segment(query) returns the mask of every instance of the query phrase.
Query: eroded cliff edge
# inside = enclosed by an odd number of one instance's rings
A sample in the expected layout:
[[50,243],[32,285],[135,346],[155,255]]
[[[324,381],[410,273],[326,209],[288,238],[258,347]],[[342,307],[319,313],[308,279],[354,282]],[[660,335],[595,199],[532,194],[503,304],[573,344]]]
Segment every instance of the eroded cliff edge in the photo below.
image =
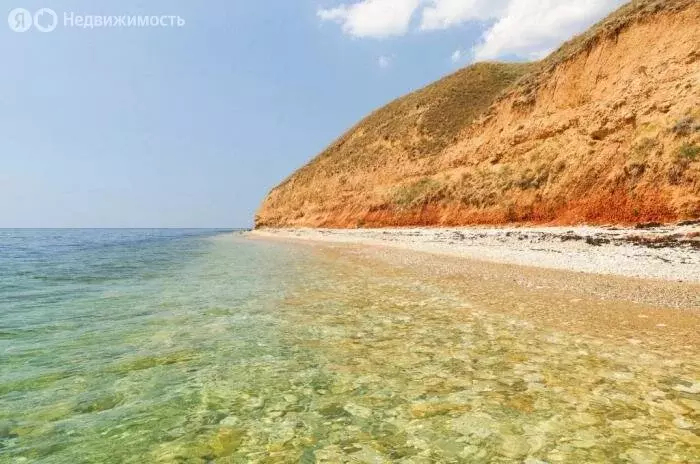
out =
[[696,0],[645,0],[630,3],[541,62],[529,64],[484,63],[473,65],[392,103],[370,115],[313,160],[271,191],[256,216],[256,227],[378,227],[383,226],[496,224],[520,222],[553,224],[663,222],[700,218],[700,2]]

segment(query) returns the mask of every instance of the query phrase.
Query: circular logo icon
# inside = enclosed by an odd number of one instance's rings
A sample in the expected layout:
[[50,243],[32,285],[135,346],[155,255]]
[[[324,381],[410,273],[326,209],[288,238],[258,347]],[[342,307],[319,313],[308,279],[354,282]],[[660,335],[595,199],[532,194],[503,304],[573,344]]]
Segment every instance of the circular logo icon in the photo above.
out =
[[12,10],[9,14],[8,18],[8,22],[10,29],[16,32],[25,32],[32,27],[33,21],[32,14],[28,10],[21,8],[17,8]]
[[47,8],[42,8],[36,12],[34,16],[34,27],[41,32],[51,32],[56,29],[58,22],[58,18],[56,12],[51,9]]

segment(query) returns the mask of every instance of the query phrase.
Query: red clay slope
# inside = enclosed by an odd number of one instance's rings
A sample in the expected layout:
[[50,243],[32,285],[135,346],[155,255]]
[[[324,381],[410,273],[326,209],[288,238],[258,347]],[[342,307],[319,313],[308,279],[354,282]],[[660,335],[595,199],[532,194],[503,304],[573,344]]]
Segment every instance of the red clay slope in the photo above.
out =
[[663,222],[700,218],[700,2],[693,0],[646,0],[629,4],[586,33],[568,43],[542,62],[528,65],[479,63],[396,101],[369,116],[269,194],[256,216],[256,227],[358,227],[499,224],[517,222],[561,224]]

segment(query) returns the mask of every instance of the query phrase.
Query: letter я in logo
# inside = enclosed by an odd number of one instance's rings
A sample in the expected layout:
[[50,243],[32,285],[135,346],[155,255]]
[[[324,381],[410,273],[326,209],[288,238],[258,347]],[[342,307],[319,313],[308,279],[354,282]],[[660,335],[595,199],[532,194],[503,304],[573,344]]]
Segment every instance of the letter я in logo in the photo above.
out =
[[32,18],[32,14],[27,10],[23,8],[18,8],[11,10],[8,16],[8,24],[11,30],[17,32],[26,32],[31,28],[33,23]]

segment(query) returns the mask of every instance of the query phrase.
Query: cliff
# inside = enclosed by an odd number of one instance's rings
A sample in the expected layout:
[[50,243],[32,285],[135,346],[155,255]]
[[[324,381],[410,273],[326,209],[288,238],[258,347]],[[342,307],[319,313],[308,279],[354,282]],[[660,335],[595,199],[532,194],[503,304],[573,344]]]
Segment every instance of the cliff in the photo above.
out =
[[256,227],[378,227],[382,226],[496,224],[518,222],[555,224],[665,222],[700,218],[700,0],[641,0],[626,5],[581,36],[574,38],[541,62],[525,64],[478,63],[393,102],[370,115],[314,159],[270,192],[256,216]]

